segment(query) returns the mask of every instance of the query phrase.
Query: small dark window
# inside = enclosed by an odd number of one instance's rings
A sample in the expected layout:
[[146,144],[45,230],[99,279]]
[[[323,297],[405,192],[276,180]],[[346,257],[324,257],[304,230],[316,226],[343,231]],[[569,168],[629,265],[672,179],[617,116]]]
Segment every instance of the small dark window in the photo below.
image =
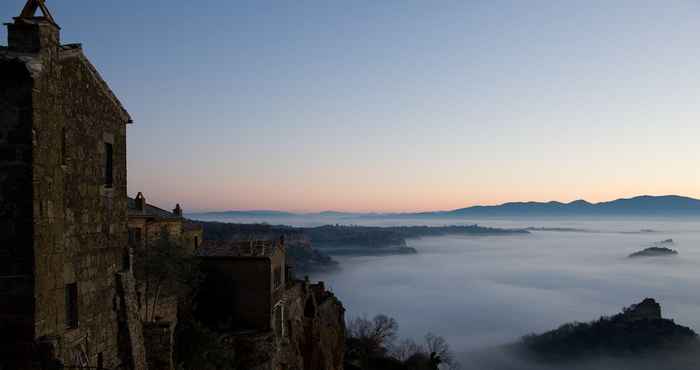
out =
[[143,231],[139,228],[129,228],[128,231],[129,243],[133,245],[138,245],[141,243],[142,235],[141,231]]
[[311,298],[308,298],[305,304],[304,312],[304,316],[308,318],[314,318],[316,313],[316,308],[315,310],[314,304]]
[[194,248],[197,249],[199,244],[199,241],[197,236],[195,236],[194,239]]
[[66,326],[69,328],[78,328],[78,292],[77,283],[67,284],[65,289],[66,301]]
[[101,351],[99,354],[98,352],[97,363],[97,369],[99,370],[103,370],[104,368],[104,361],[103,354]]
[[113,174],[113,145],[110,143],[105,143],[105,186],[108,188],[112,188],[114,179]]
[[131,267],[131,252],[129,247],[123,249],[122,262],[122,270],[125,271],[129,271]]

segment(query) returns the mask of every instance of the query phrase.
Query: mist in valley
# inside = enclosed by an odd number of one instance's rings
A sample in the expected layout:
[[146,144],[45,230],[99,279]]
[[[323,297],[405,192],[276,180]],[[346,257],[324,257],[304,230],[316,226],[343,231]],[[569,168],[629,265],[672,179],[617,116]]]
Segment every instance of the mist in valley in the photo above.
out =
[[[619,313],[623,307],[639,302],[646,297],[653,297],[661,304],[664,316],[694,330],[700,329],[700,230],[700,220],[678,219],[612,219],[604,220],[486,220],[478,224],[496,227],[537,227],[543,229],[523,235],[472,237],[455,236],[409,240],[409,246],[416,248],[419,254],[363,257],[338,257],[342,270],[311,277],[325,282],[344,302],[348,318],[383,313],[396,318],[400,326],[400,337],[419,339],[428,331],[446,337],[465,369],[556,369],[561,367],[540,365],[506,350],[502,345],[515,342],[524,335],[549,331],[567,322],[587,322]],[[686,357],[678,354],[636,358],[591,358],[566,367],[574,369],[653,369],[663,362],[665,368],[688,369],[696,360],[690,350]],[[676,243],[672,246],[681,253],[677,256],[629,259],[629,255],[671,237]]]

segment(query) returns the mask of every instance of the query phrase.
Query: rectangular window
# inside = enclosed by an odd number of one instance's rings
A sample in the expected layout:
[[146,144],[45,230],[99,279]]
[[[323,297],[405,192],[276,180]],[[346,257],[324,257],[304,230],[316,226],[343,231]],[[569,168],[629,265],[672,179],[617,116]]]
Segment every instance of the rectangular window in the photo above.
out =
[[125,271],[129,271],[131,268],[131,248],[127,247],[123,249],[122,260],[122,270]]
[[197,236],[195,236],[194,239],[194,248],[197,249],[199,244],[199,241]]
[[71,284],[67,284],[65,288],[66,304],[66,326],[69,328],[78,328],[78,292],[77,283],[73,283]]
[[112,188],[114,179],[113,174],[113,145],[110,143],[105,143],[105,186],[108,188]]
[[128,231],[129,243],[133,245],[140,245],[142,237],[141,230],[140,228],[129,228]]

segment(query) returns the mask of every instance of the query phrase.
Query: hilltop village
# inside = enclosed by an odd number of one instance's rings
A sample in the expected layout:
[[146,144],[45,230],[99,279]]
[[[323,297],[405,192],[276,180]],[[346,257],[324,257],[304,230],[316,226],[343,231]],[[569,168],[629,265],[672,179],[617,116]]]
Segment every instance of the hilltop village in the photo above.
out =
[[[171,212],[147,203],[145,195],[127,196],[127,127],[134,121],[84,53],[80,44],[61,44],[59,27],[43,0],[29,0],[18,17],[8,24],[8,45],[0,48],[0,276],[0,369],[174,369],[178,327],[184,317],[197,317],[234,356],[238,369],[337,370],[343,367],[345,333],[344,309],[340,301],[320,283],[297,279],[287,262],[284,238],[279,236],[272,240],[247,240],[205,241],[202,227],[185,219],[179,204]],[[197,296],[187,297],[151,283],[147,261],[150,251],[162,250],[163,245],[170,246],[196,262],[202,273]]]

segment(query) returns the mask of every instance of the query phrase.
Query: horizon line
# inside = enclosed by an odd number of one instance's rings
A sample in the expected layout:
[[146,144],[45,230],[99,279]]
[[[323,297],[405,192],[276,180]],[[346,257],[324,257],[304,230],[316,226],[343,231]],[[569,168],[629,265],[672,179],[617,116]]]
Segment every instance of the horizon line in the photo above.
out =
[[331,209],[318,211],[289,210],[279,209],[236,209],[214,210],[204,210],[193,212],[186,212],[185,214],[195,215],[202,214],[210,214],[234,212],[247,213],[245,212],[253,213],[257,212],[262,213],[286,213],[294,215],[318,215],[326,213],[363,214],[373,214],[380,215],[385,214],[390,215],[430,213],[449,212],[476,207],[496,207],[508,204],[521,203],[536,203],[543,204],[550,203],[569,204],[582,201],[594,205],[622,200],[628,200],[647,197],[657,198],[670,197],[675,197],[691,199],[700,201],[700,199],[689,196],[674,194],[652,195],[651,193],[631,196],[622,197],[596,202],[591,202],[583,198],[579,198],[569,201],[550,200],[542,201],[523,200],[517,201],[511,201],[489,204],[474,204],[452,209],[434,210],[392,211],[351,211],[335,210]]

